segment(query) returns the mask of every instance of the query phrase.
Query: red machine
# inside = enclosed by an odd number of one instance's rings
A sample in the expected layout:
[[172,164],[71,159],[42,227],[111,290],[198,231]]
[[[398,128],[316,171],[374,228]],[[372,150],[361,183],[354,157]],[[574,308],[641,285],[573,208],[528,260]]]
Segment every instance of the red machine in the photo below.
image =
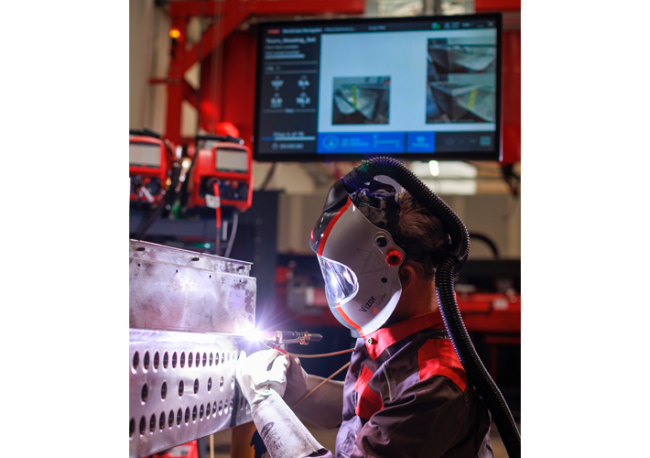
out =
[[174,160],[173,145],[168,141],[161,139],[154,132],[146,131],[130,131],[129,146],[129,174],[131,182],[130,198],[131,202],[147,205],[156,205],[161,203],[169,186]]
[[190,196],[188,207],[203,207],[218,208],[226,206],[235,208],[240,211],[246,211],[252,205],[252,159],[250,149],[246,146],[239,144],[235,138],[228,138],[226,142],[222,137],[204,136],[206,137],[197,137],[197,140],[208,140],[202,149],[198,149],[194,165],[190,174],[190,181],[189,186]]
[[192,441],[190,442],[176,446],[171,449],[164,452],[153,455],[153,457],[158,458],[198,458],[199,455],[198,450],[197,441]]

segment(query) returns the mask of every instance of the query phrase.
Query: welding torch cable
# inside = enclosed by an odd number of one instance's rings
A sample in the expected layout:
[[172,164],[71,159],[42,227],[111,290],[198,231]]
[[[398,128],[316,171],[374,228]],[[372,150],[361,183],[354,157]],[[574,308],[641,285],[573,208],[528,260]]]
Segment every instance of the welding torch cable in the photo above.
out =
[[322,386],[350,365],[351,361],[350,361],[336,371],[327,378],[325,379],[310,391],[307,393],[292,406],[291,407],[292,409],[296,407]]
[[306,358],[316,358],[334,356],[343,354],[350,353],[354,350],[354,348],[350,348],[350,349],[335,352],[320,354],[300,354],[288,352],[286,352],[286,354],[293,357]]

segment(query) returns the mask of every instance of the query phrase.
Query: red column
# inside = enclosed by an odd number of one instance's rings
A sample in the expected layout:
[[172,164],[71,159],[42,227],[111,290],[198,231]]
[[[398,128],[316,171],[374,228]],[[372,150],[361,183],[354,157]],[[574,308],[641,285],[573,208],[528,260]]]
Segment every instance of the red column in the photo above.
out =
[[168,76],[167,94],[166,124],[164,137],[176,144],[181,144],[181,109],[183,98],[183,81],[184,73],[182,65],[185,52],[185,41],[187,25],[187,19],[176,18],[172,18],[171,28],[180,30],[180,36],[172,46],[171,50],[172,54]]
[[520,162],[521,156],[521,53],[520,49],[521,41],[521,34],[518,17],[521,9],[521,0],[475,0],[475,9],[476,13],[495,12],[502,12],[504,16],[504,29],[502,39],[503,48],[502,55],[502,119],[503,141],[502,149],[503,153],[502,164],[511,164]]

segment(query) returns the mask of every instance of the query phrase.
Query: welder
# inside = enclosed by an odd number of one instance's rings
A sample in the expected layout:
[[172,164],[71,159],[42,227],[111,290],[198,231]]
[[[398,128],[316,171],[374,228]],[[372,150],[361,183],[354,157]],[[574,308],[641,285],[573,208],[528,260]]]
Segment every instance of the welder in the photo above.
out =
[[241,357],[237,367],[237,379],[252,409],[252,418],[272,458],[298,458],[310,456],[343,457],[493,457],[490,441],[490,415],[459,359],[443,321],[436,292],[436,269],[453,248],[450,234],[439,218],[397,183],[378,176],[371,180],[355,169],[330,188],[321,216],[312,231],[310,245],[316,253],[324,278],[329,307],[334,315],[357,339],[344,384],[329,380],[322,394],[311,401],[312,416],[334,425],[340,423],[336,441],[336,452],[326,450],[310,433],[290,407],[313,386],[313,381],[300,366],[300,362],[275,350],[268,350]]

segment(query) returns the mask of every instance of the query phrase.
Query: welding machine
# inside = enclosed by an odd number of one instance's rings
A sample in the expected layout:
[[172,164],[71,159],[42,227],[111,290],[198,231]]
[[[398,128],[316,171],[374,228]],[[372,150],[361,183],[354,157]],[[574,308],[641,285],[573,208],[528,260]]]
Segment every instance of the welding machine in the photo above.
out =
[[140,131],[130,129],[129,148],[129,174],[131,183],[130,200],[134,204],[146,206],[157,205],[161,203],[169,186],[174,160],[173,146],[169,141],[161,139],[159,135],[147,129]]
[[206,135],[196,137],[196,142],[203,141],[203,148],[197,148],[195,162],[190,173],[190,180],[189,184],[190,198],[188,204],[188,208],[201,207],[217,208],[224,207],[234,207],[240,212],[249,209],[252,203],[252,158],[250,148],[241,144],[241,140],[228,136],[226,137]]

